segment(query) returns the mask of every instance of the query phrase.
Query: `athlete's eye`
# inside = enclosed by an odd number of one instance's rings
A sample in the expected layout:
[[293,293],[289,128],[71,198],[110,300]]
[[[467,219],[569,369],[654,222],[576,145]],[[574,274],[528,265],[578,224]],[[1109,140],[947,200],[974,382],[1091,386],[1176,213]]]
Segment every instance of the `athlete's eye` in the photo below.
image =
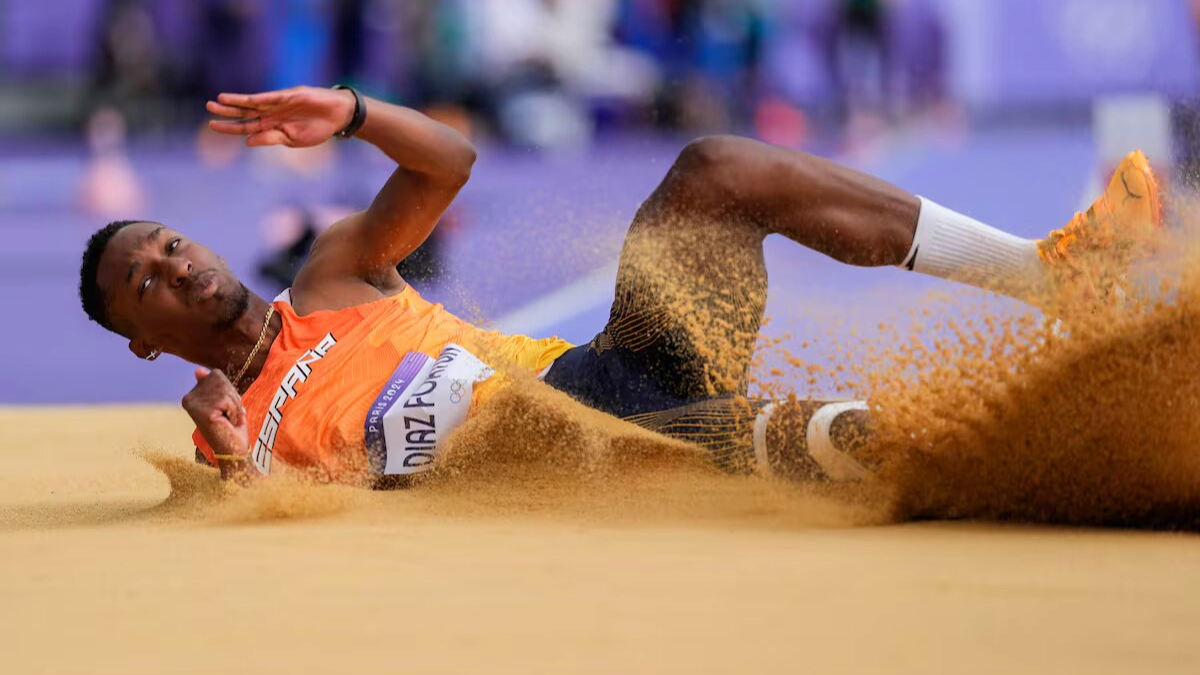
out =
[[152,277],[148,276],[143,279],[138,289],[139,298],[144,296],[145,291],[149,288],[151,281]]
[[182,239],[177,238],[170,241],[167,246],[167,250],[168,254],[174,252],[179,245]]

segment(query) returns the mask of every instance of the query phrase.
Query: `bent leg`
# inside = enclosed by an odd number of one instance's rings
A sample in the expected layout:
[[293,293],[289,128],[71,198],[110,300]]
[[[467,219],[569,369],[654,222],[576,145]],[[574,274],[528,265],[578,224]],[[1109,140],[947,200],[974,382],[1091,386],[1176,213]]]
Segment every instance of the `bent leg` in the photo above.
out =
[[885,182],[816,157],[729,135],[699,139],[686,146],[653,194],[644,202],[628,232],[620,261],[615,299],[606,329],[589,348],[601,354],[611,348],[634,356],[661,386],[682,401],[747,392],[749,370],[765,308],[767,276],[761,243],[768,234],[779,233],[848,264],[885,265],[902,263],[912,241],[921,205],[917,198]]
[[[615,298],[607,327],[588,345],[589,353],[602,357],[610,349],[629,357],[669,396],[686,402],[714,396],[747,394],[749,371],[765,307],[767,279],[761,241],[769,234],[778,233],[845,263],[859,265],[900,265],[952,279],[961,269],[983,266],[989,273],[959,279],[987,286],[995,279],[1023,276],[1027,257],[1038,265],[1035,243],[1008,242],[1007,235],[914,196],[885,182],[823,159],[737,137],[717,136],[693,141],[681,153],[660,185],[640,208],[622,249]],[[923,231],[931,244],[918,246]],[[648,404],[640,412],[661,409]]]
[[666,190],[674,207],[685,213],[702,214],[748,224],[765,233],[777,233],[842,262],[862,266],[900,265],[908,252],[919,220],[920,202],[917,197],[889,183],[819,157],[734,136],[710,136],[691,142],[682,152],[660,190]]
[[696,140],[685,149],[672,172],[692,209],[724,214],[733,221],[749,222],[769,232],[778,233],[844,263],[867,266],[896,265],[917,272],[969,284],[1028,301],[1044,300],[1052,282],[1038,252],[1038,243],[1002,231],[900,189],[888,183],[824,159],[731,136],[716,136]]

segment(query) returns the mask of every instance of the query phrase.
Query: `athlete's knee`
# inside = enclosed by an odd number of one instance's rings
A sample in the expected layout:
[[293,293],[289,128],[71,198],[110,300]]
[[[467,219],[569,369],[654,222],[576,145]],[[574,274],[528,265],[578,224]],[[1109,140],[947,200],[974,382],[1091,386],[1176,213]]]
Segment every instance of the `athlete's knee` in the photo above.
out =
[[698,138],[687,144],[678,155],[674,167],[680,171],[705,172],[718,169],[738,161],[757,144],[752,140],[731,135],[711,135]]
[[698,138],[684,147],[675,160],[657,196],[662,201],[686,209],[705,208],[728,204],[736,199],[740,191],[739,183],[744,177],[743,168],[756,143],[751,140],[728,135],[717,135]]
[[748,161],[752,161],[761,148],[761,144],[749,139],[730,135],[714,135],[697,138],[684,147],[673,164],[672,173],[718,187],[733,185],[733,180],[739,175],[738,169],[744,166]]

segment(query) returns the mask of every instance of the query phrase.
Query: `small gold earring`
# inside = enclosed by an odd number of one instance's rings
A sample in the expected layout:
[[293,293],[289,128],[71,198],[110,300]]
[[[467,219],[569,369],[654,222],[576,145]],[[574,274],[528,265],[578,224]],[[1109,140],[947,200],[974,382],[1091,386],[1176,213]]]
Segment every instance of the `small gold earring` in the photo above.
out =
[[144,359],[148,361],[153,361],[157,359],[161,355],[161,351],[157,349],[150,352]]

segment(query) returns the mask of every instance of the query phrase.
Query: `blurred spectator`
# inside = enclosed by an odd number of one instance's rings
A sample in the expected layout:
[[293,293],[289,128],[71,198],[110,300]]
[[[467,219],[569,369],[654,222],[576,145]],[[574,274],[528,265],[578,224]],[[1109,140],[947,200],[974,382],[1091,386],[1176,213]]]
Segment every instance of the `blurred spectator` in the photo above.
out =
[[839,0],[831,53],[833,71],[838,87],[838,97],[846,118],[853,118],[857,115],[888,115],[891,111],[891,75],[894,71],[889,31],[889,14],[886,0]]
[[324,82],[330,78],[329,65],[332,37],[332,5],[328,0],[272,0],[273,20],[281,32],[276,42],[272,62],[272,71],[268,88],[279,89],[305,84]]
[[115,108],[105,107],[97,110],[90,116],[86,132],[90,156],[81,178],[78,197],[83,210],[101,220],[112,220],[126,218],[131,214],[142,211],[146,205],[145,192],[131,166],[125,151],[126,126],[124,118]]
[[897,55],[896,71],[893,75],[896,81],[895,92],[898,98],[896,112],[905,113],[920,112],[940,107],[949,100],[947,85],[948,47],[946,29],[940,11],[933,0],[891,0],[893,7],[891,32],[894,50]]
[[400,17],[402,31],[399,40],[405,45],[403,58],[407,67],[402,74],[404,81],[399,84],[399,89],[413,104],[421,106],[468,106],[474,108],[482,107],[478,98],[482,75],[478,66],[479,60],[473,52],[467,12],[464,0],[408,0]]
[[[1194,95],[1177,102],[1172,112],[1172,121],[1175,137],[1177,172],[1178,181],[1193,192],[1200,192],[1200,100]],[[1200,0],[1191,0],[1189,4],[1192,27],[1196,35],[1200,36]],[[1199,210],[1195,204],[1189,204],[1190,209]],[[1200,60],[1200,52],[1193,56]]]
[[202,102],[218,91],[255,91],[266,87],[267,48],[262,27],[267,0],[200,0],[188,3],[164,3],[145,0],[103,0],[97,22],[96,59],[88,105],[89,110],[111,107],[119,111],[135,130],[160,129],[172,124],[198,121],[203,115]]
[[940,9],[934,0],[827,0],[810,21],[812,39],[825,64],[832,88],[827,107],[832,107],[845,129],[848,142],[852,145],[869,140],[888,127],[913,115],[933,113],[952,122],[956,117],[947,97],[947,41]]
[[269,41],[263,27],[268,4],[263,0],[202,0],[192,3],[192,16],[196,22],[197,38],[192,52],[197,60],[192,66],[198,70],[199,77],[192,88],[185,92],[187,97],[198,102],[212,97],[214,92],[227,91],[239,92],[262,90],[267,84],[267,58]]
[[164,94],[164,80],[162,47],[154,21],[143,0],[107,0],[100,11],[96,32],[96,59],[88,105],[90,110],[111,109],[141,124],[156,120],[157,105]]
[[340,82],[349,82],[357,80],[363,72],[367,64],[366,49],[368,44],[366,26],[366,14],[370,0],[334,0],[331,23],[332,45],[330,56],[330,79]]
[[144,3],[139,0],[111,0],[103,6],[96,32],[96,67],[92,77],[85,131],[90,156],[79,183],[78,198],[82,210],[101,218],[115,219],[144,208],[144,192],[126,156],[125,147],[128,118],[140,125],[163,121],[160,107],[164,93],[164,75],[159,58],[161,44],[153,21]]
[[752,114],[758,83],[758,71],[762,61],[762,43],[768,17],[760,2],[753,0],[621,0],[616,30],[619,39],[655,60],[663,70],[655,121],[665,126],[686,129],[693,132],[724,130],[744,125]]
[[544,148],[578,147],[590,140],[594,127],[594,107],[604,105],[648,108],[658,80],[657,70],[647,56],[616,44],[611,33],[616,7],[614,0],[476,0],[462,6],[473,43],[478,75],[485,84],[484,94],[494,122],[505,137],[518,144]]

